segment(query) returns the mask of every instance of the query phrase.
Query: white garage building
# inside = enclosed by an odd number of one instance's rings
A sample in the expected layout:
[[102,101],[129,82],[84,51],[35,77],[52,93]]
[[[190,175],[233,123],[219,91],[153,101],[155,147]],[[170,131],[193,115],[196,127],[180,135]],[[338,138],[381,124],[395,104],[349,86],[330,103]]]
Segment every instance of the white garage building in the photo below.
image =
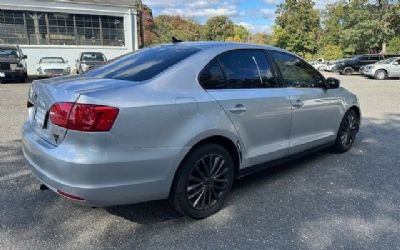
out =
[[0,44],[18,44],[27,57],[28,74],[33,75],[37,74],[36,65],[40,58],[46,56],[60,56],[67,60],[73,70],[80,51],[104,52],[108,60],[138,49],[136,13],[132,0],[7,0],[0,0]]

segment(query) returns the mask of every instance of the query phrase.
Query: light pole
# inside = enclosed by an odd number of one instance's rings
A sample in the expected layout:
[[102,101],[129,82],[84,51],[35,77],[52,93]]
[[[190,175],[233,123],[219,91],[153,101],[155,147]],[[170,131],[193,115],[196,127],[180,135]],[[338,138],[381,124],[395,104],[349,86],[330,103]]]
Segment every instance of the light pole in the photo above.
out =
[[139,17],[140,39],[141,43],[139,48],[143,48],[144,46],[144,31],[143,14],[143,4],[141,0],[134,0],[134,5],[137,13],[138,19]]

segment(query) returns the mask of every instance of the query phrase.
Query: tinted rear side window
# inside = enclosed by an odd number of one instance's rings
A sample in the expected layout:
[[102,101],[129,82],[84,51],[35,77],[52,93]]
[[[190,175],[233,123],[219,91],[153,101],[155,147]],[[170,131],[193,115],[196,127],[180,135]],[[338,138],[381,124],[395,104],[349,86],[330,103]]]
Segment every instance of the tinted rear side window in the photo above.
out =
[[89,71],[82,75],[86,77],[91,77],[113,79],[135,81],[143,81],[151,79],[165,70],[192,55],[201,50],[197,48],[172,45],[168,45],[166,46],[162,46],[145,49],[126,55],[111,61],[104,65],[90,71]]

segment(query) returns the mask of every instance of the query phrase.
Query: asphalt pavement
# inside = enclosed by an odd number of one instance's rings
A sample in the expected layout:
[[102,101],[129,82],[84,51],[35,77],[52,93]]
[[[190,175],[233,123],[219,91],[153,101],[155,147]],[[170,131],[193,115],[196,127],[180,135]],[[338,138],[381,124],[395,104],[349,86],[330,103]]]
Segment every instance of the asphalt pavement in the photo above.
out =
[[375,81],[358,76],[339,76],[328,74],[342,79],[342,85],[359,96],[363,115],[362,126],[354,146],[347,154],[334,154],[328,149],[311,156],[238,180],[224,209],[215,215],[199,222],[182,216],[169,207],[167,201],[157,201],[133,205],[93,209],[75,204],[60,197],[51,191],[40,191],[38,182],[29,170],[22,155],[20,129],[26,117],[26,97],[29,84],[10,84],[0,85],[0,249],[108,249],[112,248],[125,249],[400,249],[400,80]]

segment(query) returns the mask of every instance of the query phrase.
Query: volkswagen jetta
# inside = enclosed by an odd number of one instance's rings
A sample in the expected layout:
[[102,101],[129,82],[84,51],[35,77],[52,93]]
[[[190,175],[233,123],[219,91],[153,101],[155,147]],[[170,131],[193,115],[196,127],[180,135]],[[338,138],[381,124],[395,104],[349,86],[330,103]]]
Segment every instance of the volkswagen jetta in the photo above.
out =
[[34,81],[29,92],[28,103],[29,116],[23,127],[23,152],[33,172],[41,182],[62,196],[92,206],[106,206],[135,203],[159,199],[168,199],[177,210],[193,218],[205,218],[221,209],[231,189],[234,179],[264,167],[275,165],[283,159],[291,159],[330,145],[338,152],[346,152],[353,144],[358,131],[361,117],[358,101],[355,95],[340,87],[338,80],[331,78],[326,79],[316,70],[296,55],[278,48],[245,44],[210,42],[168,44],[142,50],[126,55],[81,75]]

